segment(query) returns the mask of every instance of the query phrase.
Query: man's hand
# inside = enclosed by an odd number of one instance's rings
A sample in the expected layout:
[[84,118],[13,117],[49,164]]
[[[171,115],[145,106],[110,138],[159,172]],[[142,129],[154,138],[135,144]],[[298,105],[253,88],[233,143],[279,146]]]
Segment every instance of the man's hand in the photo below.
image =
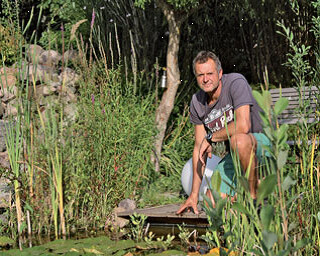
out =
[[180,209],[175,213],[177,214],[181,214],[186,208],[189,212],[191,207],[192,210],[193,208],[194,213],[198,215],[199,213],[198,209],[197,208],[198,199],[198,195],[195,195],[191,194],[184,204],[180,207]]
[[207,138],[204,138],[200,146],[199,151],[199,159],[203,166],[207,165],[206,164],[206,160],[205,162],[206,156],[210,158],[212,157],[212,147],[206,139]]

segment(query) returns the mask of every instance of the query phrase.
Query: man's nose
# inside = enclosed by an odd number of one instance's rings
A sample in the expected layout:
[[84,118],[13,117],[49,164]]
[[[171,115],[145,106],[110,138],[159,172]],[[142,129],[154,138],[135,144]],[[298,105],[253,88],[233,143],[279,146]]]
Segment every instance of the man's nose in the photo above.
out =
[[207,82],[209,77],[205,74],[204,75],[204,82]]

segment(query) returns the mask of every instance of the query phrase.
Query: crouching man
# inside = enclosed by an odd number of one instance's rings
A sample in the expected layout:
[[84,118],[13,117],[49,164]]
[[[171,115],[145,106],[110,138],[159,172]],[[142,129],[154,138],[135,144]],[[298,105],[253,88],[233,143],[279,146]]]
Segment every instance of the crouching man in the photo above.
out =
[[[262,159],[262,145],[268,145],[269,141],[262,131],[261,119],[259,113],[261,110],[254,98],[250,87],[243,75],[235,73],[224,74],[221,65],[220,61],[214,53],[207,51],[200,51],[193,61],[193,70],[200,90],[193,95],[190,106],[190,121],[194,124],[195,140],[192,161],[193,176],[192,181],[192,188],[189,197],[176,213],[179,214],[186,210],[193,209],[195,215],[199,213],[197,207],[199,196],[199,192],[207,159],[207,157],[211,157],[212,148],[216,142],[220,142],[225,141],[229,149],[238,154],[241,166],[243,172],[249,172],[249,187],[252,198],[256,199],[257,184],[258,178],[256,169],[258,161]],[[234,185],[236,181],[235,172],[230,152],[218,163],[215,170],[220,172],[222,180],[220,191],[222,197],[233,194],[227,183]],[[206,194],[214,202],[210,190],[206,190]]]

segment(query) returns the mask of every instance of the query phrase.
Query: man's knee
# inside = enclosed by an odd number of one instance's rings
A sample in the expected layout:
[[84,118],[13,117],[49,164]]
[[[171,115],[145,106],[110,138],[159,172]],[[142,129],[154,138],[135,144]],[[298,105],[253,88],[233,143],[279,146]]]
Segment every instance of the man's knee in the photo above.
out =
[[256,146],[256,141],[253,135],[251,134],[236,134],[232,136],[231,137],[230,142],[230,146],[233,151],[241,153],[242,152],[246,153],[250,151],[251,152],[255,152]]

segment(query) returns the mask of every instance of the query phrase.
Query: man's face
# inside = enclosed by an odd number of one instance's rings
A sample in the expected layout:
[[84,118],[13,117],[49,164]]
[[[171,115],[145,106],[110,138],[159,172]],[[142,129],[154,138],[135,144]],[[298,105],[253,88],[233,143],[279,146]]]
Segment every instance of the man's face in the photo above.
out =
[[208,61],[204,63],[196,63],[195,66],[195,70],[197,82],[199,86],[204,92],[209,93],[213,92],[218,88],[220,80],[222,76],[222,70],[218,73],[216,69],[216,65],[214,61],[212,59],[208,59]]

